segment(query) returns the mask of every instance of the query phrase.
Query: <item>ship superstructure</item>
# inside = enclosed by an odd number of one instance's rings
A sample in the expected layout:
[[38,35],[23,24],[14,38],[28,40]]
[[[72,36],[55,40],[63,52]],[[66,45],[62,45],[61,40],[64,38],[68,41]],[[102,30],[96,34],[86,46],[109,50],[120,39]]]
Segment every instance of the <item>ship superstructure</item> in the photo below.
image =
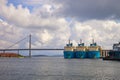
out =
[[120,41],[119,43],[113,44],[113,51],[120,51]]
[[113,44],[113,50],[108,53],[110,58],[115,59],[120,59],[120,41],[119,43]]

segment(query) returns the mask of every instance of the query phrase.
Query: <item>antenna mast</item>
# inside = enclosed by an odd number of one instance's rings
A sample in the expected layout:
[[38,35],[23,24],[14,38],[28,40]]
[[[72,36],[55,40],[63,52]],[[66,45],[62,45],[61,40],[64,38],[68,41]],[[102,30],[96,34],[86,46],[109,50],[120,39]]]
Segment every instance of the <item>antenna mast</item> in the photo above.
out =
[[69,45],[70,43],[70,38],[69,40]]
[[92,43],[94,43],[94,39],[92,39]]
[[82,39],[80,39],[80,45],[82,43]]

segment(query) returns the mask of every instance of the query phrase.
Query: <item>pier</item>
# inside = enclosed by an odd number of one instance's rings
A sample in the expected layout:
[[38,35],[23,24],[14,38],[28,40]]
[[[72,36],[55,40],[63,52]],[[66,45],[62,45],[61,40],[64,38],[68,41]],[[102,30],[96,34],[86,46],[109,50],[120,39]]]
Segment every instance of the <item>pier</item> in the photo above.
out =
[[110,55],[108,53],[113,50],[102,50],[101,53],[101,58],[103,58]]

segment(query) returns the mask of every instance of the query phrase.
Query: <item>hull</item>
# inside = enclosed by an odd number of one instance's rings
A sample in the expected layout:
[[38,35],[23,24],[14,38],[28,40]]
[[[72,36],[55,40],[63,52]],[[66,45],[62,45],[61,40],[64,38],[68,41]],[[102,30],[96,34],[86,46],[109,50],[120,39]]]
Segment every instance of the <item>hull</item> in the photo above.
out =
[[100,51],[88,51],[87,54],[87,58],[100,58]]
[[120,61],[120,41],[119,43],[113,44],[113,50],[109,52],[107,57],[103,58],[103,60],[116,60]]
[[86,51],[76,51],[76,55],[75,53],[76,57],[77,58],[86,58]]
[[70,59],[75,58],[75,55],[73,51],[64,51],[64,58],[66,59]]
[[120,58],[113,58],[108,56],[102,59],[105,60],[111,60],[114,61],[112,60],[119,61],[120,61]]
[[109,53],[109,57],[113,59],[120,59],[120,51],[110,51]]

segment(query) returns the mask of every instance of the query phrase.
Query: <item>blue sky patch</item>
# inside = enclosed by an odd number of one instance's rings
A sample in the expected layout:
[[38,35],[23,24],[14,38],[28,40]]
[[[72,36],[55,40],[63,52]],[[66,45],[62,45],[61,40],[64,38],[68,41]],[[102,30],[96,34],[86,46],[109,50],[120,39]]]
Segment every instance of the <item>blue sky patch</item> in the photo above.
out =
[[16,7],[19,5],[22,5],[23,8],[27,7],[30,11],[31,12],[33,8],[34,7],[30,5],[26,5],[23,0],[8,0],[8,1],[7,5],[12,4]]

